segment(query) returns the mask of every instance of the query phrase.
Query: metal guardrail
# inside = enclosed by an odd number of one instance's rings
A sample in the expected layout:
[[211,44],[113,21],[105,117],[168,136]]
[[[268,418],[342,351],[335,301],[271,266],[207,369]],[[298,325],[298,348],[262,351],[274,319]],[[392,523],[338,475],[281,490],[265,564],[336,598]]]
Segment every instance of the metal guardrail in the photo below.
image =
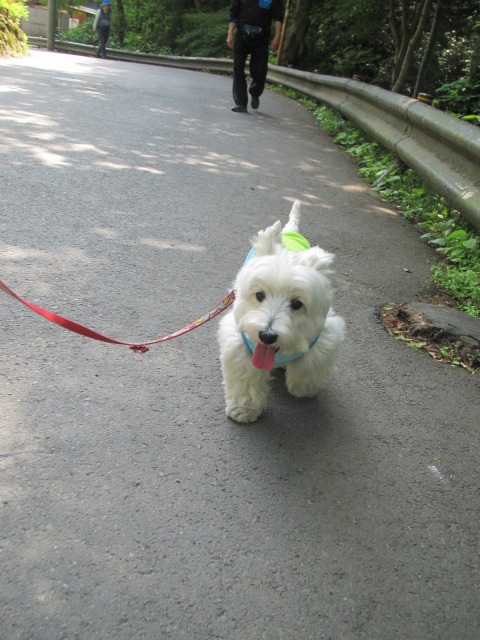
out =
[[[186,57],[128,51],[108,48],[107,50],[109,58],[119,60],[140,63],[180,68],[190,70],[207,71],[220,73],[231,74],[233,67],[232,59],[214,58]],[[55,50],[59,52],[94,57],[96,53],[97,47],[90,45],[55,40]],[[47,39],[38,37],[29,37],[28,42],[30,46],[35,46],[43,48],[47,47]]]
[[[337,111],[393,153],[454,207],[480,231],[480,128],[459,120],[414,99],[354,80],[304,72],[269,64],[268,81],[281,84],[318,101]],[[220,58],[192,58],[130,52],[108,49],[109,58],[187,69],[232,74],[233,60]],[[94,56],[95,50],[94,46],[58,41],[54,44],[56,51]],[[29,38],[29,45],[46,47],[46,38]]]
[[341,113],[379,143],[393,152],[428,184],[458,210],[480,231],[480,128],[452,117],[417,100],[354,80],[302,72],[291,69],[271,67],[268,78],[316,99]]

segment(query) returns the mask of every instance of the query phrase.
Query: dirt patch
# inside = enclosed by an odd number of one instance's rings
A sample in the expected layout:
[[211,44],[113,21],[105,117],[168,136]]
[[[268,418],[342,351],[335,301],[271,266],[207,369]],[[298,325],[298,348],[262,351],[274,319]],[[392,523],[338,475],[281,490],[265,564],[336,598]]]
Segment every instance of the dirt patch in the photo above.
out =
[[[477,375],[480,373],[480,341],[469,335],[462,335],[453,328],[445,327],[442,323],[432,322],[427,315],[416,307],[415,303],[409,304],[392,304],[383,305],[380,310],[379,317],[389,334],[413,348],[427,354],[439,362],[457,366]],[[452,306],[443,301],[443,305],[438,305],[439,300],[434,303],[441,309],[453,311]],[[419,304],[420,308],[428,305]]]

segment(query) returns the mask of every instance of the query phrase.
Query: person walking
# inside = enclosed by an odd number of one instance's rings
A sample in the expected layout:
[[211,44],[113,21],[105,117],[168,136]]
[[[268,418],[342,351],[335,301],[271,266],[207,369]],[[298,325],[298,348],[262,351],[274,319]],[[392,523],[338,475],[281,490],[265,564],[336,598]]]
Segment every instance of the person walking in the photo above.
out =
[[[271,51],[276,51],[279,45],[284,15],[284,7],[283,0],[232,0],[230,8],[230,19],[227,37],[227,46],[233,50],[233,98],[235,105],[231,110],[235,112],[247,112],[248,98],[248,92],[251,98],[251,105],[252,109],[258,109],[260,102],[259,98],[263,94],[268,68],[269,44],[272,21],[275,23],[275,31],[270,46]],[[247,92],[247,82],[245,68],[248,55],[250,56],[249,71],[252,80]]]
[[111,21],[111,5],[110,0],[102,0],[101,6],[96,14],[93,25],[93,30],[98,32],[99,42],[99,46],[96,55],[98,57],[106,58],[106,45],[108,40]]

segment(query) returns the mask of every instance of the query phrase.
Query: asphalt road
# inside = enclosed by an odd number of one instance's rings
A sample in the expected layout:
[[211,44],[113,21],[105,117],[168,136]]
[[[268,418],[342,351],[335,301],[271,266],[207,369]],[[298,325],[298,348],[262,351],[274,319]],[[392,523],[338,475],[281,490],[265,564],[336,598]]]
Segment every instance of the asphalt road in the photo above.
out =
[[141,640],[321,640],[477,640],[479,626],[480,378],[437,362],[388,337],[375,316],[380,304],[416,300],[436,255],[420,241],[419,234],[362,182],[354,162],[333,144],[300,104],[267,91],[257,113],[231,113],[231,79],[215,75],[36,51],[29,58],[0,60],[0,277],[24,297],[118,339],[138,342],[163,336],[195,319],[225,295],[249,248],[249,239],[258,229],[287,216],[294,198],[303,200],[304,235],[336,255],[335,306],[347,321],[347,334],[330,387],[315,400],[299,401],[285,395],[281,375],[275,380],[270,405],[257,424],[242,427],[225,418],[216,337],[217,321],[142,355],[79,337],[43,320],[6,295],[0,294],[0,442],[1,446],[0,631],[1,640]]

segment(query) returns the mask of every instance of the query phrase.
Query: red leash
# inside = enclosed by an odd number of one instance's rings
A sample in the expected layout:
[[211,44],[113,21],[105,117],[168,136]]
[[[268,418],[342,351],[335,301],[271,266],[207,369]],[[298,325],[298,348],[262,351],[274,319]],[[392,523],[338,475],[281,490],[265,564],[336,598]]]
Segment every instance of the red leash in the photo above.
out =
[[181,329],[167,336],[154,340],[141,343],[132,343],[120,341],[106,336],[91,329],[79,323],[42,308],[20,297],[0,279],[0,289],[4,291],[35,312],[52,322],[66,329],[92,339],[109,343],[114,344],[127,346],[135,352],[144,353],[148,351],[147,345],[152,345],[167,341],[187,333],[211,320],[221,313],[231,305],[235,298],[235,293],[233,290],[214,307],[208,311],[205,315],[190,323]]

